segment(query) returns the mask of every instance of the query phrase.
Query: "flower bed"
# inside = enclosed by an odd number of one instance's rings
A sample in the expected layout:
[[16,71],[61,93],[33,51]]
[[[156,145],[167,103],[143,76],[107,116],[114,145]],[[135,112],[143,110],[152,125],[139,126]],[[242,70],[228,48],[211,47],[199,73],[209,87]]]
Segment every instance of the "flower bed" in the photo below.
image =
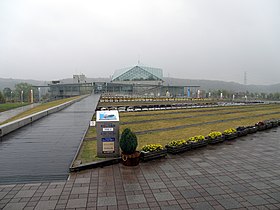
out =
[[278,127],[278,120],[272,120],[271,123],[272,123],[272,127]]
[[259,122],[254,125],[258,128],[258,131],[261,131],[267,129],[267,128],[266,124],[262,121]]
[[225,140],[225,136],[220,132],[215,131],[210,133],[209,133],[207,137],[206,137],[208,144],[215,144],[223,142]]
[[242,126],[241,127],[237,127],[236,129],[238,137],[245,136],[248,134],[248,129],[246,127]]
[[186,151],[191,150],[192,147],[191,143],[190,143],[185,140],[175,140],[170,142],[165,146],[166,148],[168,153],[175,154],[181,153]]
[[150,144],[143,146],[141,151],[141,155],[140,157],[142,161],[146,161],[159,158],[164,157],[167,155],[167,149],[163,148],[162,145],[158,144]]
[[190,137],[188,140],[188,142],[191,142],[192,148],[197,148],[202,147],[207,145],[207,141],[206,141],[204,136],[200,135],[196,135],[198,136]]
[[248,126],[247,129],[248,130],[248,134],[256,133],[258,131],[258,127],[256,126]]
[[226,130],[222,133],[225,135],[225,140],[232,140],[238,137],[238,135],[236,129],[232,128]]

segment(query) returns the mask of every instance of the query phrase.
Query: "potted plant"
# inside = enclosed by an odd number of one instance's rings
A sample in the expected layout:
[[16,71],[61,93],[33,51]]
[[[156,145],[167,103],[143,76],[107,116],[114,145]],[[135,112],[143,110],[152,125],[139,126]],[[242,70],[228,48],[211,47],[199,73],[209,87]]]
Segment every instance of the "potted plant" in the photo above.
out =
[[267,128],[265,123],[262,121],[259,122],[254,125],[257,127],[258,127],[258,131],[261,131],[266,129]]
[[237,136],[237,133],[236,129],[232,128],[228,128],[230,129],[226,129],[223,133],[225,136],[225,140],[231,140],[237,138],[238,134]]
[[236,128],[237,133],[238,137],[245,136],[248,134],[248,129],[247,128],[243,126],[240,126]]
[[265,120],[264,123],[266,125],[266,129],[269,129],[273,127],[273,125],[271,121],[269,120]]
[[271,120],[272,126],[273,127],[278,127],[278,121],[274,119]]
[[248,132],[248,134],[256,133],[258,131],[258,127],[256,126],[247,126]]
[[174,140],[168,143],[165,147],[166,148],[168,153],[175,154],[183,152],[190,150],[191,150],[191,143],[186,141],[187,140],[182,139],[180,140]]
[[205,137],[202,135],[195,135],[197,136],[190,137],[188,140],[188,142],[191,142],[192,148],[196,148],[205,146],[207,145],[207,141],[205,141]]
[[148,144],[144,146],[143,146],[141,150],[141,160],[145,161],[158,158],[165,157],[167,154],[167,149],[163,148],[163,146],[159,144]]
[[122,153],[121,152],[122,163],[127,166],[135,166],[139,164],[140,158],[140,152],[138,151],[136,151],[136,149],[138,145],[137,138],[135,134],[129,128],[125,128],[122,133],[120,139],[120,146]]
[[207,137],[208,143],[210,144],[214,144],[219,143],[224,141],[225,137],[221,132],[214,131],[210,133],[209,133]]

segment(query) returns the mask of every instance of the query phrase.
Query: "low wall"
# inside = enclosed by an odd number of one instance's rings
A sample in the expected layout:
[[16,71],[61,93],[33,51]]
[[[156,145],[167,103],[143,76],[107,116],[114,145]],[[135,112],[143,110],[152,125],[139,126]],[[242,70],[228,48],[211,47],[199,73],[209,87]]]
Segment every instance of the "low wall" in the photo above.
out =
[[76,102],[88,97],[88,95],[86,95],[74,100],[67,102],[51,108],[45,110],[28,116],[22,118],[2,125],[0,125],[0,137],[2,137],[7,134],[16,130],[35,121],[51,114],[59,111],[71,105]]

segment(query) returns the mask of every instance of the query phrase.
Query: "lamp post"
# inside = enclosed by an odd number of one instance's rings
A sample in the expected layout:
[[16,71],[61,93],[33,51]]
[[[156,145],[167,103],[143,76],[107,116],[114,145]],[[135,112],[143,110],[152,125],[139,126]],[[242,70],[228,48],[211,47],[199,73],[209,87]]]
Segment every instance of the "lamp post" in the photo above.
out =
[[41,100],[41,88],[39,86],[38,90],[39,96],[39,103]]
[[23,103],[23,90],[21,90],[21,103]]
[[33,94],[33,90],[31,88],[30,93],[30,103],[33,104],[33,98],[34,100]]

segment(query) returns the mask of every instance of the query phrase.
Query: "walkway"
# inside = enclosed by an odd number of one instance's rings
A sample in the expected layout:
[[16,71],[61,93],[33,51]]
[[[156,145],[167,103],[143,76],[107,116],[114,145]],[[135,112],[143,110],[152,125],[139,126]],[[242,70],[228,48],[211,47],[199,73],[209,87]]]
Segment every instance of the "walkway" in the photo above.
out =
[[3,137],[0,141],[0,164],[1,168],[0,173],[0,183],[9,183],[33,181],[60,180],[66,180],[68,176],[68,169],[75,154],[92,117],[95,111],[95,108],[99,99],[99,95],[92,95],[84,99],[59,112],[55,113],[33,123]]
[[107,209],[170,209],[174,210],[181,209],[280,209],[280,128],[254,134],[235,141],[220,144],[178,155],[169,156],[165,159],[142,163],[136,167],[126,167],[120,164],[85,171],[78,173],[71,174],[70,180],[59,182],[51,182],[0,186],[0,209],[56,209],[96,209],[100,210]]
[[35,107],[39,105],[39,103],[34,103],[36,104],[32,104],[20,107],[10,110],[4,112],[0,112],[0,123],[1,123],[21,113]]

